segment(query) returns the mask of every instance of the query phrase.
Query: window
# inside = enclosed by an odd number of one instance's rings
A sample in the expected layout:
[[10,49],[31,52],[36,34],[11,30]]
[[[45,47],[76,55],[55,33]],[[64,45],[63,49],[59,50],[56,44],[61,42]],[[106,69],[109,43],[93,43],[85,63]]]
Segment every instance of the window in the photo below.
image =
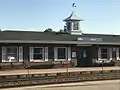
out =
[[107,59],[108,57],[108,48],[101,48],[101,59]]
[[73,25],[73,30],[79,30],[79,23],[78,22],[74,22]]
[[54,47],[54,61],[62,61],[66,60],[70,61],[72,56],[70,55],[72,54],[71,51],[71,47]]
[[6,60],[9,61],[14,61],[18,60],[18,51],[17,47],[6,47]]
[[67,29],[70,30],[71,30],[71,23],[69,21],[67,24]]
[[66,59],[66,48],[58,48],[58,54],[57,57],[58,55],[58,59]]
[[32,62],[39,62],[48,61],[48,47],[30,47],[29,50],[29,60]]
[[34,47],[33,52],[33,59],[36,60],[43,59],[45,57],[43,56],[44,54],[43,48],[39,47]]
[[23,47],[21,46],[17,47],[19,46],[2,46],[2,62],[19,62],[17,61],[22,62],[23,62]]

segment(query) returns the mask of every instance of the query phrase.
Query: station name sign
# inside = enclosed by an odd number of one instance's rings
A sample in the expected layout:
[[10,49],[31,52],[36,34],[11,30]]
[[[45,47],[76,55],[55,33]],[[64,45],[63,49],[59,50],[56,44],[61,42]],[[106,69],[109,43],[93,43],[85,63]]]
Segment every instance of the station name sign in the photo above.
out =
[[102,40],[102,38],[97,38],[85,37],[78,37],[78,41],[89,42],[101,42]]

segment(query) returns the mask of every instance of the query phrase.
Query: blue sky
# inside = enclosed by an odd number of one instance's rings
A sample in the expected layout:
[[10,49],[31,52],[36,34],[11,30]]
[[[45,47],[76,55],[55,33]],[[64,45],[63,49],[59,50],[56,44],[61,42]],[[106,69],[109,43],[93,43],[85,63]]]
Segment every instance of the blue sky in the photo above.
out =
[[32,29],[41,30],[41,31],[47,28],[52,28],[55,30],[61,29],[64,27],[64,23],[62,20],[67,17],[68,17],[71,12],[72,8],[72,3],[75,2],[77,7],[76,8],[75,10],[77,15],[83,19],[85,20],[81,22],[81,28],[84,34],[85,33],[91,33],[116,34],[120,34],[120,0],[0,0],[0,28],[5,29],[5,28],[10,29],[28,29],[26,30]]

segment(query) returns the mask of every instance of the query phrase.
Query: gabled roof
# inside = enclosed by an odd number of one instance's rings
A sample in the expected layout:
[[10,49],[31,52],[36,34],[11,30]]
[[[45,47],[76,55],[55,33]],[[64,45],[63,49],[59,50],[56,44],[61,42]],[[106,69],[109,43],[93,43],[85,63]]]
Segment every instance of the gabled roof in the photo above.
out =
[[3,31],[1,32],[0,33],[0,40],[49,40],[62,41],[66,40],[69,41],[77,39],[75,38],[73,37],[75,36],[71,37],[71,35],[67,34],[59,34],[55,32],[45,32],[31,31]]
[[76,15],[74,11],[73,11],[68,18],[67,18],[62,21],[70,21],[71,20],[82,21],[82,19],[81,19]]
[[[73,44],[71,43],[77,44],[85,42],[89,44],[92,43],[90,44],[95,43],[110,43],[114,44],[115,43],[119,43],[120,46],[120,35],[112,35],[96,34],[87,34],[77,35],[63,34],[53,33],[55,32],[51,33],[40,32],[28,31],[0,31],[0,43],[12,43],[12,42],[16,43],[14,42],[19,43],[32,43],[30,42],[37,43],[45,43],[43,42],[48,43],[64,43],[62,44],[69,42],[70,45],[70,43]],[[87,42],[83,40],[78,40],[78,38],[86,39],[87,38],[89,39],[90,37],[93,41],[94,40],[98,38],[103,40],[99,42],[95,42],[87,41]]]

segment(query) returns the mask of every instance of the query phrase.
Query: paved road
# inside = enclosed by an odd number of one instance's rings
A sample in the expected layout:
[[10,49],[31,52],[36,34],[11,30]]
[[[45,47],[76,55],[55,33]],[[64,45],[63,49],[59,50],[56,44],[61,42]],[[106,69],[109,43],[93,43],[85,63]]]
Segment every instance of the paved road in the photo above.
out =
[[23,87],[15,88],[0,89],[1,90],[120,90],[120,80],[108,80],[104,81],[99,81],[85,82],[72,83],[60,84],[45,85],[32,86],[30,87],[31,86],[27,87]]

